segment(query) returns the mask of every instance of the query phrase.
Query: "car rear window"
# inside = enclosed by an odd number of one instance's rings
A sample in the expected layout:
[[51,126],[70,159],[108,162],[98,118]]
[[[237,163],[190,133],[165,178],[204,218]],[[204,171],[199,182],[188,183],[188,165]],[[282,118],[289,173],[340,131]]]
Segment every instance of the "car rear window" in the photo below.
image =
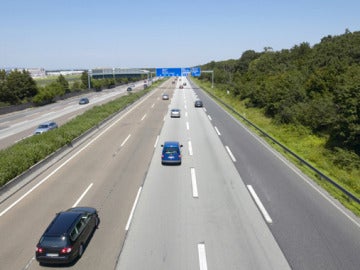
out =
[[164,150],[165,153],[168,154],[174,154],[179,152],[179,149],[176,147],[165,147]]
[[45,236],[40,240],[40,244],[43,246],[58,247],[62,247],[67,245],[68,243],[67,237],[63,236]]

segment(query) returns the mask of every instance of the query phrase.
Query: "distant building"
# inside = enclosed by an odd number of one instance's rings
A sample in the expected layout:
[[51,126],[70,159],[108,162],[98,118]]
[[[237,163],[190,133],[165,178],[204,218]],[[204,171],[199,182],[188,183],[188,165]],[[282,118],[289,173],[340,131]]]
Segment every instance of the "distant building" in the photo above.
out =
[[28,68],[24,70],[28,71],[30,73],[31,77],[35,78],[44,77],[46,76],[46,72],[44,68]]
[[59,70],[57,71],[48,71],[45,73],[49,76],[53,76],[66,75],[78,74],[82,74],[84,70]]

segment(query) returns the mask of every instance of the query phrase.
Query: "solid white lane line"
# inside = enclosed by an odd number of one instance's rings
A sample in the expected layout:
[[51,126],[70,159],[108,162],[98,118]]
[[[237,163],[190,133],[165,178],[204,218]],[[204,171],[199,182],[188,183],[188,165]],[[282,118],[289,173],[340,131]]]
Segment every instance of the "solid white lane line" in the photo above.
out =
[[152,108],[154,108],[155,104],[154,102],[151,107]]
[[24,268],[24,270],[25,270],[29,269],[32,263],[35,259],[35,256],[33,256]]
[[263,216],[268,223],[272,223],[272,220],[270,216],[263,205],[259,198],[255,192],[252,186],[251,185],[247,185],[247,187],[250,193],[258,207]]
[[131,223],[134,212],[139,199],[142,188],[141,186],[139,189],[133,205],[131,212],[126,225],[125,230],[128,231]]
[[225,146],[225,147],[233,162],[236,162],[236,160],[229,147],[227,146]]
[[188,143],[189,155],[192,156],[193,155],[192,144],[190,140]]
[[195,168],[191,168],[191,173],[192,189],[193,197],[196,198],[198,198],[198,192],[197,183],[196,179]]
[[123,147],[128,140],[131,136],[131,134],[129,134],[125,139],[120,146]]
[[154,147],[155,149],[157,145],[159,140],[159,135],[158,135],[155,142]]
[[209,120],[212,121],[212,119],[210,115],[208,115]]
[[221,136],[221,134],[216,126],[214,127],[216,132],[218,135],[219,136]]
[[189,129],[189,122],[186,122],[186,127],[188,131]]
[[93,183],[91,183],[79,198],[72,207],[76,207],[87,193],[93,185]]
[[141,118],[141,122],[142,121],[146,118],[147,114],[143,114],[145,115]]
[[198,244],[198,248],[199,262],[200,270],[206,270],[208,269],[207,266],[206,254],[205,245],[204,243],[200,243]]

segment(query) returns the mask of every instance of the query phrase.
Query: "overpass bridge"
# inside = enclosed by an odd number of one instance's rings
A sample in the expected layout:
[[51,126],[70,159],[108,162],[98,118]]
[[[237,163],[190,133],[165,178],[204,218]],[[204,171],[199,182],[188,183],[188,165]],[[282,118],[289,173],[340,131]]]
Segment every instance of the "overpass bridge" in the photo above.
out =
[[124,69],[122,68],[98,68],[96,69],[90,69],[88,72],[89,77],[96,79],[111,78],[132,77],[138,77],[142,75],[147,75],[148,80],[152,73],[155,73],[149,70],[133,68]]

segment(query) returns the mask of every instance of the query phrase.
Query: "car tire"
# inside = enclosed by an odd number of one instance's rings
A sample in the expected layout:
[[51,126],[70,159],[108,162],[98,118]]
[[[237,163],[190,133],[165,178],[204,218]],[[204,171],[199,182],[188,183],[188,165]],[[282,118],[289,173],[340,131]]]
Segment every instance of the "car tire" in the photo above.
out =
[[81,256],[82,256],[84,251],[84,247],[83,244],[80,244],[78,253],[78,257],[81,258]]
[[95,228],[96,229],[98,229],[100,221],[99,217],[96,217]]

